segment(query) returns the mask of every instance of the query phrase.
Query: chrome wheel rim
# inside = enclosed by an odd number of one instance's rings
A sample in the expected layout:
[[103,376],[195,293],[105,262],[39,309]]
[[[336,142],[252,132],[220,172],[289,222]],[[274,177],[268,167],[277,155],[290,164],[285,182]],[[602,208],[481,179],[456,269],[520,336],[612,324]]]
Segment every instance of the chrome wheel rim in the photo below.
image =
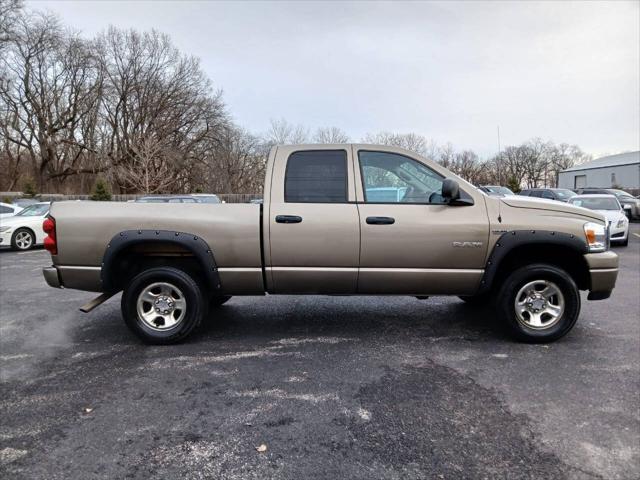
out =
[[137,299],[137,311],[139,319],[148,327],[157,331],[163,331],[171,329],[177,326],[185,317],[187,306],[185,298],[180,289],[169,283],[165,282],[158,282],[149,285],[142,290]]
[[557,323],[564,313],[565,305],[564,297],[559,287],[554,283],[547,280],[536,280],[526,284],[521,288],[516,296],[514,305],[517,318],[520,323],[525,326],[532,329],[541,330],[548,329]]
[[25,231],[21,231],[16,234],[15,240],[16,246],[20,249],[28,249],[32,246],[33,241],[32,237],[30,233]]

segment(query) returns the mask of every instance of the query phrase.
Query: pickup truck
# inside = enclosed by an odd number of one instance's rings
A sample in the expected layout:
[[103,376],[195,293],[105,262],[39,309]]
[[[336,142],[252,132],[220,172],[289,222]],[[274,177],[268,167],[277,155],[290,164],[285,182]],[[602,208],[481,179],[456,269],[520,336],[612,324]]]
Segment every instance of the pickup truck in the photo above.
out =
[[563,203],[517,196],[491,197],[434,162],[413,153],[394,147],[351,144],[329,145],[292,145],[272,147],[267,162],[262,204],[174,204],[95,202],[54,202],[43,226],[46,233],[45,248],[51,253],[53,265],[43,270],[48,285],[102,293],[81,310],[88,311],[122,290],[121,309],[126,325],[146,343],[163,344],[178,342],[194,331],[201,321],[232,296],[278,294],[457,296],[471,304],[493,303],[504,326],[519,341],[550,342],[570,332],[578,317],[581,305],[580,290],[587,290],[589,301],[609,298],[618,274],[618,256],[609,249],[608,227],[602,214]]

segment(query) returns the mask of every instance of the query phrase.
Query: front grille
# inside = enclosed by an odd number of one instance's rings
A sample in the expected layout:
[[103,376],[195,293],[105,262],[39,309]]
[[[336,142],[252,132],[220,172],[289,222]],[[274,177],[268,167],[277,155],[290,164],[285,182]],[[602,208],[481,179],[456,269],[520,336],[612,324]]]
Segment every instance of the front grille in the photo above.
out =
[[618,238],[623,237],[625,232],[618,232],[620,233],[616,233],[612,235],[611,234],[611,238]]

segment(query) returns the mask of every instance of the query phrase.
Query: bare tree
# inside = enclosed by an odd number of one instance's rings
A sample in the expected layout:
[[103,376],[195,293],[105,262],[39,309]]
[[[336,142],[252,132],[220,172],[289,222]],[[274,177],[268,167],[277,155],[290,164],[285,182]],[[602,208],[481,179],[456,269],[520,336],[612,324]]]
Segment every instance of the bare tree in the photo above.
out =
[[436,143],[421,135],[414,133],[401,134],[384,131],[374,134],[370,133],[365,135],[363,142],[365,143],[396,146],[419,154],[431,159],[435,159],[438,149]]
[[350,143],[350,138],[344,131],[339,128],[334,126],[335,127],[326,127],[318,128],[315,133],[313,139],[314,143],[325,144],[333,144]]
[[16,162],[23,158],[21,151],[28,155],[40,189],[51,179],[62,181],[68,176],[96,170],[84,165],[85,153],[90,149],[81,136],[78,126],[97,109],[102,83],[102,78],[93,52],[77,34],[66,31],[60,25],[56,17],[46,14],[33,14],[19,17],[15,30],[15,36],[9,43],[0,60],[0,66],[8,75],[0,84],[0,102],[3,116],[6,121],[2,126],[3,133],[14,146],[18,156]]
[[285,144],[298,144],[307,143],[309,140],[309,133],[307,128],[301,125],[294,125],[289,123],[286,119],[283,118],[279,120],[271,119],[269,129],[265,136],[266,142],[272,145]]
[[160,139],[147,136],[132,145],[132,156],[131,161],[117,165],[117,174],[121,183],[127,190],[146,193],[163,193],[173,190],[174,186],[180,181],[180,177],[175,175],[172,165],[173,160],[171,151],[167,144]]
[[[105,85],[102,99],[101,122],[104,155],[113,166],[114,181],[120,188],[128,191],[133,188],[127,176],[120,178],[121,173],[146,164],[136,161],[140,152],[149,151],[148,145],[157,143],[160,139],[164,149],[173,153],[164,156],[164,168],[169,168],[170,176],[184,180],[182,170],[202,158],[197,156],[202,149],[200,144],[207,143],[210,151],[219,140],[219,136],[228,123],[228,118],[219,92],[212,92],[209,81],[201,69],[197,59],[180,53],[171,43],[169,37],[155,31],[141,33],[111,28],[98,38],[98,43],[102,67],[105,73]],[[162,190],[177,191],[186,185],[183,181],[163,184]]]
[[0,52],[7,43],[15,39],[15,26],[18,21],[23,9],[24,4],[23,0],[0,0]]
[[264,180],[264,173],[269,149],[260,138],[240,128],[231,126],[224,131],[215,149],[207,154],[201,167],[201,178],[205,180],[198,186],[211,192],[224,193],[258,193],[262,191]]
[[548,152],[549,158],[548,164],[549,164],[548,176],[547,180],[550,186],[557,186],[559,173],[563,170],[585,162],[592,159],[591,155],[585,153],[576,145],[571,145],[564,143],[558,145],[554,145]]

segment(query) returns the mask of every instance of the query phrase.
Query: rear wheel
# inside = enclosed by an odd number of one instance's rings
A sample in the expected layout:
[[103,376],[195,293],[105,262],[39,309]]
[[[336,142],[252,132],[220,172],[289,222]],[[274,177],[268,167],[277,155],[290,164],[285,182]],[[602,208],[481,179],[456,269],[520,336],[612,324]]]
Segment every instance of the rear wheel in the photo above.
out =
[[33,233],[29,230],[25,228],[20,228],[14,232],[11,240],[11,244],[14,249],[23,251],[28,250],[34,246],[35,242],[35,238]]
[[170,267],[159,267],[144,271],[133,278],[123,292],[121,303],[122,314],[126,324],[143,342],[151,344],[170,344],[179,342],[188,336],[201,323],[205,310],[205,305],[200,286],[191,276],[181,270]]
[[517,339],[528,343],[544,343],[556,340],[567,334],[576,323],[581,307],[579,291],[573,279],[563,270],[553,266],[544,264],[535,264],[520,268],[506,278],[497,297],[498,312],[509,333]]

